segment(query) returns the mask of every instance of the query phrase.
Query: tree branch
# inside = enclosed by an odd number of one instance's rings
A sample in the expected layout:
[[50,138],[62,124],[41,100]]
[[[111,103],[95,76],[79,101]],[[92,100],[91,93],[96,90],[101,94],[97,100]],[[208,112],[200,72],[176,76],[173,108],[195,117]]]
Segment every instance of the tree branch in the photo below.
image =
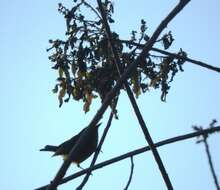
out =
[[[93,171],[120,161],[128,158],[132,156],[135,156],[144,152],[149,151],[150,151],[150,147],[148,146],[141,148],[135,150],[121,155],[116,157],[100,163],[91,168],[88,168],[83,170],[64,178],[60,183],[61,184],[63,184],[67,182],[85,174],[89,171]],[[211,134],[213,133],[220,132],[220,126],[215,126],[217,127],[207,128],[209,129],[204,129],[194,132],[183,135],[178,136],[161,141],[157,143],[155,143],[155,146],[158,147],[166,145],[175,143],[181,141],[197,137],[203,135]],[[45,185],[45,186],[35,189],[36,190],[45,190],[48,185]]]
[[[162,21],[144,47],[142,51],[135,61],[131,64],[129,66],[125,71],[117,82],[113,89],[109,92],[104,100],[102,105],[90,123],[89,126],[95,126],[102,117],[103,114],[107,108],[111,101],[119,90],[123,83],[132,72],[133,70],[141,60],[145,58],[147,54],[150,50],[158,37],[162,31],[175,16],[188,4],[190,0],[180,0],[179,4],[170,12],[166,18]],[[47,188],[47,190],[55,190],[64,176],[71,163],[71,160],[75,153],[77,145],[81,142],[84,136],[84,132],[74,147],[73,147],[68,156],[68,159],[66,159],[58,171],[54,179],[51,183]]]
[[[220,73],[220,68],[218,67],[213,66],[200,61],[196,60],[186,57],[184,57],[175,53],[173,53],[163,50],[156,48],[151,47],[153,48],[150,50],[156,52],[166,55],[171,56],[177,59],[182,59],[189,62],[200,66]],[[144,46],[144,44],[140,44],[135,42],[132,42],[128,40],[119,40],[120,42],[128,44],[134,45],[140,48],[143,48]]]

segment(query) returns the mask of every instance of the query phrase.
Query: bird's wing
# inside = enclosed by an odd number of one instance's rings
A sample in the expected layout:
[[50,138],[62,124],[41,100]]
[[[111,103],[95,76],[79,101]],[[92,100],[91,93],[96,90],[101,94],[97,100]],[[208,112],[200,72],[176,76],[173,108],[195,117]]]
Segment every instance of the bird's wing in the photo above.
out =
[[84,128],[84,129],[80,131],[77,135],[74,136],[70,139],[59,145],[58,148],[53,156],[60,155],[65,155],[69,154],[69,153],[74,145],[75,145],[79,138],[86,128]]

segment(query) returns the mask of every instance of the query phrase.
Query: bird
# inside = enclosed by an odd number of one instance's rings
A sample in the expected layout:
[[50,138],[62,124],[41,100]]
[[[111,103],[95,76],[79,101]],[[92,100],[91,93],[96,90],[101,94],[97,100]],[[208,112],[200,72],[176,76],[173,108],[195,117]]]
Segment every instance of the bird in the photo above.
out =
[[[72,148],[76,145],[76,147],[75,148],[75,153],[73,156],[71,161],[76,164],[77,164],[77,166],[81,168],[80,166],[80,162],[81,163],[91,156],[93,152],[95,152],[97,147],[98,141],[98,127],[102,124],[100,123],[94,126],[90,126],[86,127],[82,130],[79,133],[68,140],[64,142],[57,146],[49,145],[47,145],[43,148],[39,150],[42,151],[48,151],[53,152],[55,153],[51,156],[63,156],[64,161],[65,160],[68,158],[68,154],[69,154]],[[81,143],[76,144],[77,142],[80,138],[80,142]],[[81,140],[80,137],[82,136]]]

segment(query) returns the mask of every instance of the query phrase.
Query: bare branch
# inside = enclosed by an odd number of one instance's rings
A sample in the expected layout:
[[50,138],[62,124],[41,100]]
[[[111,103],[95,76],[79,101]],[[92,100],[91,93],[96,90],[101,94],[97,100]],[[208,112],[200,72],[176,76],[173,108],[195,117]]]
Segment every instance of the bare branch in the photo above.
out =
[[124,190],[128,190],[128,188],[131,182],[133,175],[134,167],[133,156],[129,157],[131,158],[131,169],[129,178],[125,188],[124,189]]
[[[177,59],[182,59],[189,62],[200,66],[206,68],[220,73],[220,68],[218,67],[213,66],[205,63],[204,62],[193,59],[192,58],[184,57],[175,53],[173,53],[163,50],[156,48],[154,48],[152,47],[151,51],[153,51],[166,55],[171,56]],[[128,44],[134,45],[140,48],[143,48],[144,46],[144,44],[140,44],[135,42],[132,42],[128,40],[119,40],[120,42]]]
[[[142,153],[148,151],[150,151],[150,147],[148,146],[144,146],[146,147],[140,148],[135,150],[116,157],[100,163],[91,168],[87,168],[83,170],[64,178],[60,183],[61,184],[63,184],[67,182],[85,174],[88,172],[90,172],[112,164],[128,158]],[[155,146],[158,147],[174,143],[185,140],[200,136],[200,135],[204,135],[220,132],[220,126],[215,126],[217,127],[207,128],[209,129],[204,129],[194,132],[183,135],[178,136],[161,141],[157,143],[155,143]],[[36,190],[44,190],[46,189],[48,185],[45,185],[45,186],[35,189]]]

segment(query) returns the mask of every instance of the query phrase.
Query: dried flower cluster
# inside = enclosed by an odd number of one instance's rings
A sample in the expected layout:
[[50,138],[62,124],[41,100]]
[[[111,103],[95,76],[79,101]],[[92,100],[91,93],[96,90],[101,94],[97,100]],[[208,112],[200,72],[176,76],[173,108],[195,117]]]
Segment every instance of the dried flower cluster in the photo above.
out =
[[[73,8],[70,10],[60,3],[58,10],[64,17],[66,21],[66,40],[49,40],[51,47],[47,50],[53,53],[48,57],[53,64],[52,68],[58,71],[57,83],[52,91],[58,95],[60,106],[65,102],[69,101],[71,97],[75,100],[84,100],[84,112],[88,112],[93,99],[99,96],[102,101],[111,89],[112,89],[119,77],[112,55],[108,40],[105,34],[98,8],[94,8],[91,4],[83,0],[75,0]],[[182,66],[184,60],[168,56],[154,55],[148,54],[145,59],[141,61],[131,75],[127,80],[137,98],[142,93],[148,91],[150,87],[155,88],[162,88],[161,100],[165,101],[170,87],[169,84],[175,75],[179,70],[183,71]],[[115,46],[120,57],[121,63],[121,67],[123,70],[136,59],[141,51],[139,44],[147,42],[150,37],[146,34],[147,26],[145,21],[141,19],[141,23],[139,31],[132,31],[130,40],[120,40],[119,35],[115,32],[112,34]],[[107,17],[109,23],[114,23],[112,16],[114,10],[112,2],[107,0],[102,4],[105,8]],[[170,31],[156,42],[161,42],[164,49],[168,49],[174,40]],[[182,56],[187,56],[182,50],[178,53]],[[88,11],[91,12],[88,17]]]

